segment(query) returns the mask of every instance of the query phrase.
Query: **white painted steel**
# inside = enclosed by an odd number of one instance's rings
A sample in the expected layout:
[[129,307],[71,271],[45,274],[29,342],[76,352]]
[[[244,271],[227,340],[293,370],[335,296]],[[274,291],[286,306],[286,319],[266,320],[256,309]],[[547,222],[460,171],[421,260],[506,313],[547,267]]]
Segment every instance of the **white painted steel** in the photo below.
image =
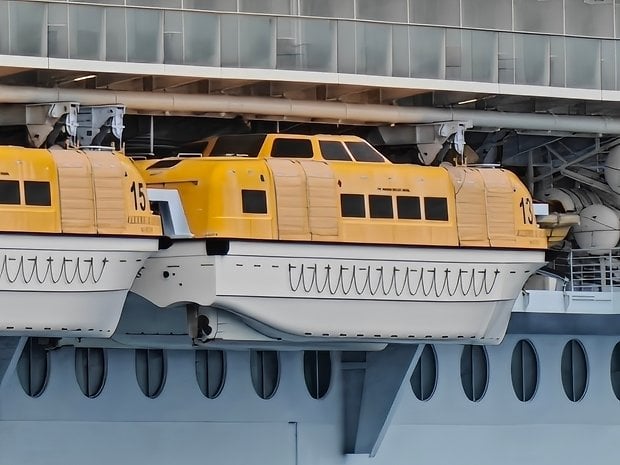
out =
[[159,203],[159,213],[162,220],[162,225],[164,228],[164,235],[174,239],[189,238],[193,237],[188,225],[178,190],[172,189],[165,189],[147,188],[148,199],[152,203]]
[[303,338],[406,340],[428,339],[439,340],[472,340],[499,343],[504,335],[513,304],[527,278],[544,264],[544,251],[516,250],[408,247],[267,242],[232,241],[227,255],[207,256],[204,241],[178,242],[148,260],[131,290],[162,307],[183,302],[194,302],[204,306],[215,306],[237,314],[266,334],[292,340]]
[[606,181],[609,186],[616,194],[620,194],[620,145],[614,147],[610,150],[605,162],[604,176]]
[[0,335],[24,335],[54,337],[110,337],[118,323],[126,295],[138,271],[143,265],[146,258],[158,249],[158,238],[104,237],[42,235],[0,234]]

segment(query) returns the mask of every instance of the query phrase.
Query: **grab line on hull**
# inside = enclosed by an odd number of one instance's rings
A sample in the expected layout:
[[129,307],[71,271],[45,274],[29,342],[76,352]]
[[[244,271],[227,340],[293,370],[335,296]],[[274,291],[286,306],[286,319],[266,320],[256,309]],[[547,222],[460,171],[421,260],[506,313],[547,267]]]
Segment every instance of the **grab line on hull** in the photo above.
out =
[[[80,257],[77,258],[74,264],[73,274],[67,272],[68,267],[67,264],[75,260],[66,257],[62,257],[62,262],[57,277],[54,277],[54,270],[52,269],[54,258],[49,257],[45,260],[46,264],[45,273],[41,279],[38,266],[40,257],[26,258],[22,254],[19,259],[9,257],[5,253],[0,270],[0,278],[5,277],[10,284],[15,283],[20,276],[25,284],[29,284],[35,276],[38,284],[50,283],[56,284],[60,282],[63,276],[65,284],[72,284],[77,277],[81,284],[85,284],[90,278],[95,285],[101,280],[107,264],[109,261],[105,256],[101,261],[101,266],[98,277],[95,276],[94,261],[93,257],[80,261]],[[19,261],[17,268],[13,277],[11,277],[8,263],[11,261]],[[24,263],[25,261],[32,262],[32,267],[28,278]],[[85,276],[82,275],[80,263],[86,263],[88,264]],[[51,281],[47,279],[51,276]]]
[[[296,292],[301,289],[308,294],[314,290],[321,295],[327,289],[330,295],[336,295],[340,289],[344,295],[349,295],[353,288],[358,296],[363,295],[367,288],[373,297],[381,290],[384,296],[394,293],[397,297],[401,296],[407,288],[410,296],[416,296],[421,288],[423,296],[427,297],[434,293],[435,297],[441,297],[445,290],[451,298],[460,289],[463,296],[468,296],[472,290],[475,298],[482,294],[490,295],[496,283],[497,278],[500,272],[497,268],[493,273],[493,278],[489,286],[487,278],[487,270],[466,270],[459,268],[455,284],[451,291],[450,287],[450,270],[446,267],[444,274],[443,284],[438,287],[437,268],[427,269],[423,267],[419,269],[412,269],[407,266],[404,270],[402,284],[398,291],[397,274],[402,270],[396,267],[392,267],[391,279],[386,291],[384,266],[374,269],[379,272],[375,281],[376,285],[373,290],[371,274],[373,270],[372,266],[360,267],[352,266],[351,277],[346,290],[344,273],[350,268],[340,265],[337,277],[336,285],[332,288],[331,265],[326,265],[323,270],[327,271],[321,287],[319,283],[318,271],[318,265],[307,266],[301,265],[296,285],[294,283],[293,272],[297,267],[289,263],[289,286],[292,292]],[[357,270],[366,271],[362,289],[358,286]],[[412,289],[410,277],[412,273],[419,273],[417,285]],[[430,284],[426,288],[424,276],[426,270],[432,275]],[[470,272],[469,286],[465,289],[463,275],[467,275]],[[476,288],[476,274],[482,274],[482,279],[478,288]],[[306,269],[312,270],[309,285],[306,280]]]

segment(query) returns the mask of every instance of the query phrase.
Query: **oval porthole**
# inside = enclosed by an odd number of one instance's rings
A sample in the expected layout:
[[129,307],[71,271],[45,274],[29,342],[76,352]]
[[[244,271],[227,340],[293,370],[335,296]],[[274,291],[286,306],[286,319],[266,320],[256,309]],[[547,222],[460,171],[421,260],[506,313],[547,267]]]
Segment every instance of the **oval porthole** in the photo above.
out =
[[485,394],[488,384],[488,361],[485,348],[481,346],[471,345],[465,345],[463,349],[460,362],[461,380],[463,389],[468,399],[474,402],[481,400]]
[[535,350],[531,342],[524,340],[518,341],[513,350],[511,362],[511,373],[512,383],[515,394],[520,401],[525,402],[532,399],[536,391],[538,384],[538,358]]
[[146,396],[150,398],[156,398],[161,392],[165,383],[166,371],[165,355],[163,350],[159,349],[136,349],[135,354],[136,376],[139,387]]
[[610,369],[610,373],[612,388],[615,395],[618,400],[620,400],[620,342],[617,343],[612,352],[611,358]]
[[220,394],[224,386],[225,374],[225,356],[223,351],[219,350],[197,350],[195,357],[196,378],[201,391],[207,398],[214,399]]
[[257,394],[263,399],[270,399],[275,394],[279,381],[279,362],[278,353],[274,351],[251,351],[250,356],[251,377],[254,388]]
[[563,387],[568,399],[574,402],[579,402],[584,396],[586,391],[588,379],[588,368],[586,354],[582,345],[578,340],[574,339],[568,342],[563,349],[561,361],[561,375]]
[[320,399],[325,396],[329,388],[331,381],[331,355],[329,351],[304,351],[304,375],[305,381],[309,394],[315,399]]
[[105,354],[102,348],[75,348],[75,373],[78,384],[83,394],[90,398],[97,397],[102,390],[105,382],[107,370],[106,367],[106,359]]
[[43,392],[47,383],[49,372],[49,352],[33,338],[29,338],[26,343],[20,356],[17,366],[17,372],[20,383],[25,393],[31,397],[39,397]]
[[431,398],[435,390],[437,381],[437,361],[435,349],[432,345],[425,345],[423,350],[411,376],[410,383],[415,396],[421,401],[425,401]]

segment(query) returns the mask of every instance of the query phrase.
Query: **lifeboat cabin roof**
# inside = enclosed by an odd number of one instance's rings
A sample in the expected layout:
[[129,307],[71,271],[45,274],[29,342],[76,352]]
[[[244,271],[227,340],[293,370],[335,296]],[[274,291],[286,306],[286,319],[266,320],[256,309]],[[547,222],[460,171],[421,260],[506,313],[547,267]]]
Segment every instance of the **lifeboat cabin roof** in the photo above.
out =
[[337,161],[348,161],[382,163],[390,163],[387,159],[362,138],[350,135],[311,135],[273,134],[246,134],[244,135],[225,135],[209,138],[202,156],[209,157],[237,157],[260,158],[292,158]]

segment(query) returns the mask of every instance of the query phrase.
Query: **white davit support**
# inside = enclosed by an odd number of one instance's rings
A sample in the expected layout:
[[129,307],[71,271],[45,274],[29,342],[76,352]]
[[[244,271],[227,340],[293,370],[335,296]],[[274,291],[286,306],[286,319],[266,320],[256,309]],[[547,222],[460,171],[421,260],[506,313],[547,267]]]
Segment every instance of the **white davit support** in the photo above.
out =
[[162,189],[148,188],[147,190],[150,202],[158,206],[157,210],[161,218],[163,230],[165,235],[173,239],[193,238],[193,234],[190,231],[178,191],[170,189]]

